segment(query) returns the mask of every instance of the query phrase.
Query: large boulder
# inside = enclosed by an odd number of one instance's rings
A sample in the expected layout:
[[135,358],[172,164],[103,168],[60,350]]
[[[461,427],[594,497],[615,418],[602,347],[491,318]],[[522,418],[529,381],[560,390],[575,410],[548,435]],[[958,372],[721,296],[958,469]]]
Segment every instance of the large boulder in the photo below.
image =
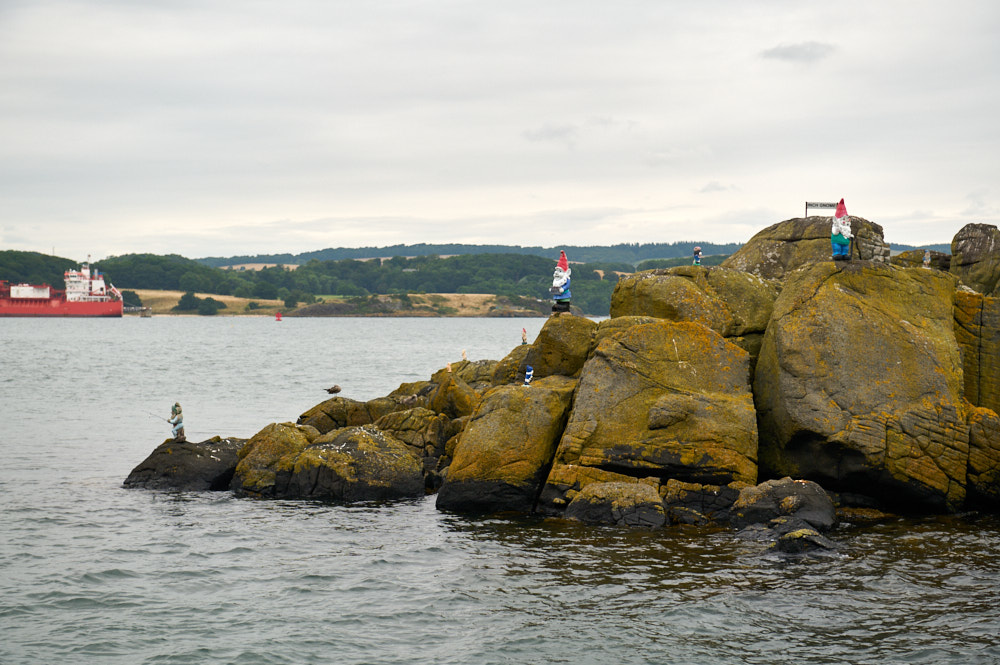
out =
[[872,496],[895,507],[954,510],[965,499],[969,454],[968,404],[965,400],[961,363],[954,331],[952,305],[956,279],[937,270],[905,269],[868,263],[840,264],[821,262],[793,274],[786,281],[767,330],[756,370],[754,389],[760,430],[760,459],[762,474],[814,480],[832,491]]
[[531,345],[525,343],[515,347],[502,359],[496,364],[491,381],[491,385],[495,386],[516,383],[523,383],[527,356],[531,349]]
[[780,287],[775,280],[766,280],[752,273],[730,269],[683,266],[664,270],[651,270],[633,274],[620,279],[612,296],[611,317],[645,316],[677,321],[689,321],[704,324],[750,353],[752,367]]
[[329,501],[365,501],[395,499],[424,495],[423,465],[402,442],[372,426],[361,426],[341,429],[322,435],[299,451],[289,454],[280,461],[275,479],[275,496],[283,498],[298,498]]
[[968,224],[960,230],[953,239],[951,247],[952,256],[950,270],[961,279],[963,283],[976,291],[987,295],[1000,296],[1000,231],[995,225],[983,224]]
[[575,380],[560,376],[549,376],[533,382],[530,386],[516,385],[500,386],[489,391],[470,418],[458,442],[445,480],[438,493],[437,507],[442,510],[466,512],[531,511],[563,428],[576,384]]
[[575,496],[566,509],[565,517],[591,524],[602,524],[640,528],[658,528],[664,526],[666,520],[664,508],[656,487],[652,484],[640,482],[608,482],[590,484]]
[[482,396],[454,371],[447,369],[443,369],[432,376],[432,382],[437,384],[437,388],[428,395],[427,408],[437,413],[443,414],[450,418],[456,418],[471,415]]
[[594,321],[584,317],[567,314],[557,314],[549,317],[525,356],[524,364],[532,366],[534,379],[552,375],[559,375],[573,377],[578,376],[587,358],[591,348],[592,337],[597,325]]
[[779,517],[790,517],[799,519],[808,523],[815,529],[822,531],[830,530],[837,522],[835,506],[828,494],[817,483],[801,480],[794,480],[787,477],[779,480],[769,480],[756,486],[744,487],[731,508],[730,521],[736,528],[743,528],[752,524],[766,524]]
[[600,342],[583,369],[570,418],[562,436],[543,496],[543,511],[558,511],[566,504],[568,490],[579,491],[591,480],[610,481],[618,478],[592,478],[578,474],[579,467],[593,468],[629,479],[653,477],[663,481],[674,478],[690,482],[724,485],[734,481],[756,482],[757,431],[748,377],[749,354],[699,323],[660,321],[632,326]]
[[1000,298],[988,297],[964,289],[955,293],[955,334],[960,347],[963,367],[965,397],[974,405],[991,409],[1000,413]]
[[287,423],[273,423],[266,426],[252,437],[240,450],[231,488],[237,496],[252,496],[268,498],[276,496],[275,481],[278,471],[287,469],[289,459],[308,445],[319,435],[318,430],[312,426]]
[[228,490],[237,464],[237,456],[247,439],[217,437],[202,442],[179,442],[169,439],[156,448],[145,460],[135,467],[123,483],[123,487],[161,490],[196,491]]
[[413,404],[401,404],[400,400],[389,397],[376,398],[367,402],[363,402],[340,396],[329,399],[313,407],[300,415],[297,421],[298,424],[316,428],[321,434],[344,427],[365,425],[373,423],[382,416],[395,410],[410,408]]
[[[723,261],[721,267],[750,272],[765,278],[782,279],[788,272],[812,263],[831,260],[831,218],[824,215],[790,219],[771,226],[759,232],[736,252]],[[851,228],[855,239],[852,258],[877,262],[889,262],[890,247],[885,243],[882,227],[865,219],[851,216]]]

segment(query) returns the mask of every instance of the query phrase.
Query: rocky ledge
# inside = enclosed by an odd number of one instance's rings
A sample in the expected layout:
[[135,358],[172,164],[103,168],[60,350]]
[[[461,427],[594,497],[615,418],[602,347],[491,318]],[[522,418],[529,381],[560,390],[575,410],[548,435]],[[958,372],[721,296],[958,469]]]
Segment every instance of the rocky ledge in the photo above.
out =
[[[501,361],[456,362],[423,381],[402,385],[389,395],[362,403],[339,395],[306,410],[295,422],[269,424],[247,441],[216,438],[203,443],[163,444],[126,479],[126,487],[193,490],[228,489],[242,496],[348,501],[393,499],[435,493],[440,510],[473,513],[534,513],[592,523],[655,529],[677,524],[721,524],[787,553],[838,547],[828,536],[840,512],[855,509],[926,513],[1000,509],[1000,299],[994,297],[1000,276],[1000,234],[995,227],[964,229],[955,237],[956,257],[915,268],[913,260],[890,264],[880,226],[855,218],[861,259],[833,263],[819,218],[799,218],[763,230],[724,266],[647,271],[622,278],[613,297],[611,318],[600,323],[567,314],[551,316],[531,345],[517,346]],[[524,386],[525,366],[534,367],[534,380]]]

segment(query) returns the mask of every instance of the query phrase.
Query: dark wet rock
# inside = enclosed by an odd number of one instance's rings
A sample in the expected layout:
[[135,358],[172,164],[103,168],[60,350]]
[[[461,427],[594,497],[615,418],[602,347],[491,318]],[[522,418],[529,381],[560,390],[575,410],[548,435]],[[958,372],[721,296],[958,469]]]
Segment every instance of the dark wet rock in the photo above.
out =
[[830,529],[837,523],[835,506],[831,498],[820,486],[813,482],[784,478],[779,480],[770,480],[755,486],[744,487],[731,507],[730,522],[737,528],[743,528],[752,524],[768,523],[777,518],[795,518],[809,523],[813,528],[823,531]]
[[666,519],[664,508],[656,488],[653,484],[640,482],[609,482],[607,483],[592,483],[576,494],[566,509],[565,517],[591,524],[601,524],[642,528],[658,528],[664,526]]
[[222,438],[217,436],[202,442],[179,442],[169,439],[156,448],[146,459],[133,469],[124,482],[123,487],[159,490],[200,491],[228,490],[236,467],[238,453],[247,440],[236,438]]
[[707,524],[713,522],[728,522],[732,506],[739,497],[741,485],[737,483],[724,486],[687,483],[671,478],[661,489],[664,505],[671,523],[698,524]]

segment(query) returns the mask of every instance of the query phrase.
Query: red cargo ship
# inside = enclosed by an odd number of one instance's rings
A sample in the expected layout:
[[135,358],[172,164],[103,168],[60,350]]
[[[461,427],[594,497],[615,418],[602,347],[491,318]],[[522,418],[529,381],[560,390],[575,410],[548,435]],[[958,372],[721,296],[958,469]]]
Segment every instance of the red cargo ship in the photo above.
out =
[[11,284],[0,280],[0,317],[122,317],[123,305],[121,294],[113,285],[106,284],[103,275],[98,271],[91,271],[89,264],[84,263],[79,270],[69,270],[64,273],[66,290],[58,290],[47,285]]

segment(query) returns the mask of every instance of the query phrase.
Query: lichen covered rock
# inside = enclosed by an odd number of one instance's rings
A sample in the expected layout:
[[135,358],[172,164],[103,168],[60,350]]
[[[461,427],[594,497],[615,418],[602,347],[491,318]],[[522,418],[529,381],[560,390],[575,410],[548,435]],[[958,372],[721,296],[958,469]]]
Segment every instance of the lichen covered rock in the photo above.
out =
[[766,475],[812,479],[831,490],[871,495],[895,505],[956,509],[964,501],[969,447],[967,412],[958,347],[954,333],[952,305],[955,279],[936,270],[904,269],[883,265],[822,262],[792,274],[778,298],[757,365],[754,388],[760,428],[760,462]]
[[664,508],[655,487],[651,484],[639,482],[592,483],[575,496],[566,509],[565,517],[591,524],[603,524],[641,528],[658,528],[663,526],[666,520]]
[[955,295],[955,334],[961,351],[965,397],[974,405],[991,409],[1000,413],[1000,298],[989,297],[960,289]]
[[445,481],[438,492],[437,507],[442,510],[466,512],[531,511],[540,487],[549,466],[571,402],[576,381],[567,377],[551,376],[533,382],[530,386],[516,385],[500,386],[489,391],[470,418],[458,442]]
[[[701,324],[660,321],[631,327],[600,342],[583,369],[573,409],[561,439],[543,498],[544,510],[559,510],[566,500],[566,468],[587,467],[630,478],[652,477],[722,485],[735,481],[756,482],[757,430],[748,379],[748,354]],[[572,478],[572,490],[584,489],[579,478]]]
[[[757,233],[739,250],[723,261],[720,267],[750,272],[764,278],[780,279],[793,270],[815,262],[831,261],[831,218],[825,215],[790,219],[771,226]],[[851,216],[851,229],[855,239],[852,258],[877,262],[888,262],[890,254],[889,246],[884,242],[882,226],[859,217]]]
[[588,318],[566,314],[560,314],[549,317],[528,351],[523,362],[533,367],[535,379],[556,375],[573,377],[578,376],[590,352],[592,337],[597,324]]
[[837,521],[834,503],[827,493],[817,483],[801,480],[793,480],[787,477],[779,480],[770,480],[755,486],[743,487],[731,508],[730,521],[737,528],[743,528],[752,524],[764,524],[780,517],[788,517],[802,520],[818,530],[825,531],[836,525]]
[[361,426],[341,429],[323,435],[302,449],[283,456],[277,466],[274,496],[282,498],[302,498],[329,501],[358,501],[394,499],[424,495],[423,465],[402,442],[372,426]]
[[308,426],[298,426],[288,423],[273,423],[268,425],[254,435],[240,450],[231,488],[238,495],[249,495],[268,498],[276,496],[275,479],[278,471],[287,469],[288,459],[310,444],[318,430]]

